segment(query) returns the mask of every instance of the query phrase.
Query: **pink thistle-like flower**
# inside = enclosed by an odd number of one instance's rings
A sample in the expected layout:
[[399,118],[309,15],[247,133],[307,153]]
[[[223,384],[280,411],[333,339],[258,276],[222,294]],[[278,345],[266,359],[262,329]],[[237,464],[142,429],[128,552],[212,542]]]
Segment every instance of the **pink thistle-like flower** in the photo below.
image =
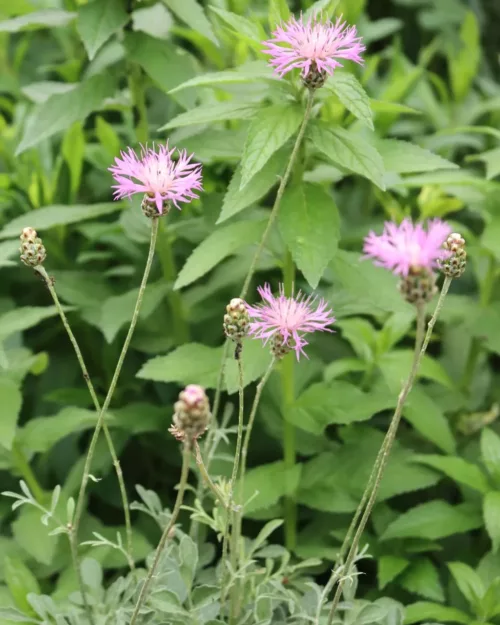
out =
[[179,202],[188,202],[199,196],[194,192],[202,189],[201,164],[191,162],[193,155],[188,156],[185,150],[179,151],[177,160],[173,160],[172,156],[176,152],[176,148],[169,149],[168,142],[164,145],[160,145],[158,149],[141,146],[140,158],[129,146],[128,151],[120,153],[120,157],[115,157],[115,164],[109,168],[117,184],[113,186],[115,199],[120,199],[131,196],[136,193],[143,193],[150,197],[155,202],[158,212],[162,214],[165,202],[170,202],[180,211]]
[[294,349],[298,360],[301,354],[307,357],[303,349],[308,343],[302,334],[317,331],[333,332],[327,326],[333,323],[335,319],[325,300],[321,299],[316,303],[316,297],[311,296],[305,297],[299,292],[296,296],[286,297],[284,293],[284,286],[280,285],[278,298],[273,295],[269,283],[257,289],[264,303],[247,307],[250,318],[249,335],[257,339],[262,339],[265,344],[277,335],[281,335],[282,345],[290,349]]
[[444,243],[451,231],[449,225],[439,219],[429,221],[426,231],[421,223],[413,224],[410,219],[404,219],[400,225],[390,222],[385,223],[383,232],[380,236],[370,231],[364,242],[365,257],[375,259],[375,264],[390,270],[397,275],[406,276],[412,271],[416,272],[423,269],[430,271],[438,266],[438,261],[447,258],[451,253],[442,248]]
[[267,46],[262,52],[271,56],[270,63],[281,77],[294,68],[302,68],[302,77],[306,77],[312,69],[332,75],[335,68],[343,66],[339,59],[346,59],[362,64],[361,53],[365,50],[355,26],[348,26],[341,17],[336,20],[335,24],[323,21],[320,16],[310,17],[305,24],[302,15],[299,20],[293,17],[274,31],[272,39],[262,43]]

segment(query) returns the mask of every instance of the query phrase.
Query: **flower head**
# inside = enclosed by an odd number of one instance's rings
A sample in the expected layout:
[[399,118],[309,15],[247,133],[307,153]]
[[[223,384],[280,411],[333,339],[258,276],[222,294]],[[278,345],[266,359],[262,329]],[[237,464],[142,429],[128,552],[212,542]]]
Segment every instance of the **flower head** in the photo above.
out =
[[349,26],[339,17],[334,24],[323,20],[318,16],[310,17],[306,23],[301,15],[300,19],[292,18],[273,32],[273,37],[264,43],[267,47],[262,51],[271,56],[270,63],[277,73],[281,76],[295,68],[301,68],[303,78],[307,77],[310,72],[316,72],[332,75],[334,69],[343,65],[338,59],[346,59],[362,64],[361,53],[365,50],[355,26]]
[[410,272],[414,273],[422,270],[431,271],[437,266],[439,261],[448,257],[450,253],[442,247],[452,229],[446,223],[438,219],[429,221],[426,229],[420,224],[413,224],[410,219],[404,219],[400,225],[390,222],[385,223],[384,230],[381,235],[377,235],[373,232],[369,233],[364,242],[364,251],[366,256],[375,259],[375,264],[386,268],[398,275],[407,277]]
[[190,384],[179,394],[179,398],[174,407],[173,425],[168,429],[176,439],[185,442],[190,445],[193,441],[197,439],[207,430],[211,417],[209,401],[204,389],[200,386],[195,384]]
[[25,227],[20,235],[21,245],[19,250],[20,252],[20,260],[27,266],[35,268],[43,264],[43,263],[46,258],[46,250],[41,239],[38,236],[36,230],[30,227]]
[[[296,296],[285,297],[283,285],[280,285],[279,296],[275,298],[268,283],[263,287],[258,287],[258,291],[264,303],[247,307],[250,318],[249,335],[255,338],[263,340],[265,345],[272,338],[275,347],[281,348],[273,353],[281,355],[294,348],[298,360],[301,354],[306,355],[303,349],[308,343],[302,335],[316,331],[333,331],[327,328],[335,319],[325,300],[321,299],[317,302],[314,296],[305,297],[299,292]],[[276,346],[276,338],[280,340]]]
[[202,189],[201,164],[191,162],[193,155],[188,156],[185,150],[179,151],[178,160],[173,160],[172,156],[176,152],[176,148],[169,149],[168,142],[164,145],[160,145],[158,149],[142,147],[140,157],[130,147],[127,152],[122,151],[119,157],[115,158],[115,164],[109,168],[117,184],[113,186],[115,199],[131,196],[136,193],[144,193],[155,203],[159,214],[162,214],[165,203],[171,202],[180,211],[179,202],[189,202],[193,199],[198,197],[195,192]]

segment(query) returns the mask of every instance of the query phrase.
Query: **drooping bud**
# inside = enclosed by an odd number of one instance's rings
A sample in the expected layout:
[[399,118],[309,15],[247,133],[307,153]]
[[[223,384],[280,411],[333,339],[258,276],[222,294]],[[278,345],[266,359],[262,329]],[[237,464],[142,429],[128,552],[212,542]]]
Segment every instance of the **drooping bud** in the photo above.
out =
[[417,305],[424,304],[432,300],[437,291],[436,282],[436,275],[427,269],[423,268],[411,268],[407,276],[403,276],[399,285],[399,289],[403,296],[409,303]]
[[449,253],[448,257],[439,261],[439,264],[442,271],[447,277],[454,278],[458,278],[464,273],[467,260],[467,254],[465,250],[465,239],[458,233],[451,233],[448,237],[443,245],[444,249],[448,251]]
[[312,62],[310,69],[306,76],[303,79],[303,83],[306,88],[313,91],[322,87],[325,83],[328,76],[327,72],[323,70],[319,70],[316,63]]
[[170,202],[166,201],[163,204],[162,214],[159,212],[156,203],[155,198],[145,194],[142,201],[141,205],[141,209],[143,213],[147,218],[151,219],[158,218],[162,216],[167,215],[170,211]]
[[211,419],[209,401],[204,389],[200,385],[190,384],[179,394],[179,398],[174,407],[173,425],[168,429],[176,439],[185,442],[190,446],[194,440],[199,438],[207,429]]
[[226,308],[226,313],[224,316],[223,326],[225,334],[228,338],[238,343],[248,334],[249,319],[249,315],[246,304],[241,298],[232,298]]
[[46,250],[41,240],[38,236],[36,230],[30,227],[25,227],[20,235],[21,245],[19,249],[21,261],[27,266],[32,267],[36,267],[43,264],[43,263],[46,258]]

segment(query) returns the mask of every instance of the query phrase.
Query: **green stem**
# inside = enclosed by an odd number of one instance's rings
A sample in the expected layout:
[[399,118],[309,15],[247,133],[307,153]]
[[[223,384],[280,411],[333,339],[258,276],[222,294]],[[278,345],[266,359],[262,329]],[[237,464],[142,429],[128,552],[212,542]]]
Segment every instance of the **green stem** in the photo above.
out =
[[210,477],[206,466],[204,462],[199,444],[196,439],[194,443],[195,451],[195,459],[203,481],[206,485],[212,492],[217,500],[221,503],[224,508],[227,508],[227,504],[225,500],[224,496],[220,489],[214,483]]
[[[85,381],[94,405],[97,415],[102,410],[78,343],[70,326],[60,302],[51,277],[47,273],[43,266],[39,266],[34,269],[42,276],[51,295],[65,329],[75,352],[83,377]],[[128,560],[133,570],[134,566],[133,553],[132,528],[129,503],[122,471],[121,467],[108,426],[103,420],[103,429],[118,480],[125,520]]]
[[38,503],[42,503],[44,499],[44,492],[37,479],[19,444],[14,442],[11,451],[15,467],[17,468]]
[[156,242],[158,230],[158,218],[151,219],[151,232],[150,245],[146,264],[130,326],[121,351],[109,389],[99,414],[96,426],[89,447],[84,468],[84,472],[76,506],[76,510],[74,522],[74,529],[75,535],[77,535],[83,510],[86,490],[88,484],[91,466],[100,431],[105,421],[106,414],[113,396],[130,343],[136,326],[154,256]]
[[159,225],[158,254],[163,273],[165,279],[172,287],[167,296],[172,315],[172,322],[174,338],[176,344],[182,344],[190,341],[189,328],[186,319],[182,298],[178,291],[173,290],[173,285],[177,276],[177,272],[171,243],[164,220],[161,219]]
[[146,598],[149,587],[157,569],[166,543],[175,524],[181,508],[187,483],[191,454],[190,441],[185,441],[183,445],[182,464],[181,475],[176,499],[170,520],[163,532],[156,550],[154,560],[142,587],[130,621],[130,625],[134,625]]
[[85,612],[90,625],[95,625],[95,622],[90,604],[89,604],[81,571],[78,553],[77,537],[75,532],[75,528],[73,525],[68,532],[68,538],[70,545],[71,554],[73,566],[75,570]]
[[[291,474],[296,462],[296,433],[295,426],[288,420],[288,412],[295,398],[294,381],[294,353],[288,353],[283,359],[281,365],[282,411],[284,434],[283,438],[285,478]],[[296,548],[297,516],[297,507],[293,496],[287,495],[284,502],[285,508],[285,546],[290,552]],[[283,276],[285,295],[290,298],[293,293],[293,287],[295,276],[295,269],[293,259],[289,250],[287,250],[283,269]]]

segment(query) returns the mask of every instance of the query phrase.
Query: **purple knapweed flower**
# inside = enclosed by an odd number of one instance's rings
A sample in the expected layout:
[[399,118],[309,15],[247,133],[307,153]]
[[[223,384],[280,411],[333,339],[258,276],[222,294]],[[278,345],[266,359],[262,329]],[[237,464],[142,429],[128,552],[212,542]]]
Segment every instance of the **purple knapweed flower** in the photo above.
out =
[[140,158],[130,146],[126,152],[122,151],[119,157],[115,157],[115,164],[109,168],[117,184],[113,186],[115,199],[120,199],[131,196],[136,193],[146,194],[155,204],[159,214],[163,213],[164,203],[170,202],[180,211],[179,202],[188,202],[199,196],[194,192],[202,189],[201,164],[191,162],[193,155],[188,156],[185,150],[178,151],[178,160],[173,160],[172,156],[176,151],[176,147],[169,149],[168,141],[165,145],[160,145],[158,150],[141,146]]
[[343,66],[339,59],[351,60],[362,65],[361,53],[365,50],[355,26],[349,26],[339,17],[334,24],[328,21],[324,21],[317,15],[304,22],[302,15],[299,20],[293,17],[287,22],[279,27],[272,33],[273,38],[263,43],[268,47],[262,51],[271,56],[270,63],[281,77],[294,68],[301,68],[304,79],[309,74],[310,70],[314,70],[331,75],[334,69]]
[[278,337],[280,341],[280,346],[286,348],[285,351],[294,349],[298,360],[301,354],[307,357],[303,349],[308,343],[302,334],[318,331],[332,332],[327,326],[333,323],[335,319],[325,300],[321,299],[317,302],[316,298],[312,296],[306,297],[299,292],[296,296],[286,297],[284,293],[284,286],[280,285],[278,298],[273,295],[269,283],[257,289],[264,303],[247,307],[250,318],[249,335],[257,339],[262,339],[265,345],[270,339]]
[[410,219],[404,219],[399,226],[392,222],[385,222],[383,233],[379,236],[370,231],[364,242],[364,248],[365,256],[374,259],[375,264],[383,267],[398,275],[407,276],[410,272],[414,273],[423,270],[431,271],[438,266],[438,261],[447,258],[450,253],[443,248],[444,243],[451,231],[449,225],[439,219],[429,221],[426,231],[421,223],[413,224]]

